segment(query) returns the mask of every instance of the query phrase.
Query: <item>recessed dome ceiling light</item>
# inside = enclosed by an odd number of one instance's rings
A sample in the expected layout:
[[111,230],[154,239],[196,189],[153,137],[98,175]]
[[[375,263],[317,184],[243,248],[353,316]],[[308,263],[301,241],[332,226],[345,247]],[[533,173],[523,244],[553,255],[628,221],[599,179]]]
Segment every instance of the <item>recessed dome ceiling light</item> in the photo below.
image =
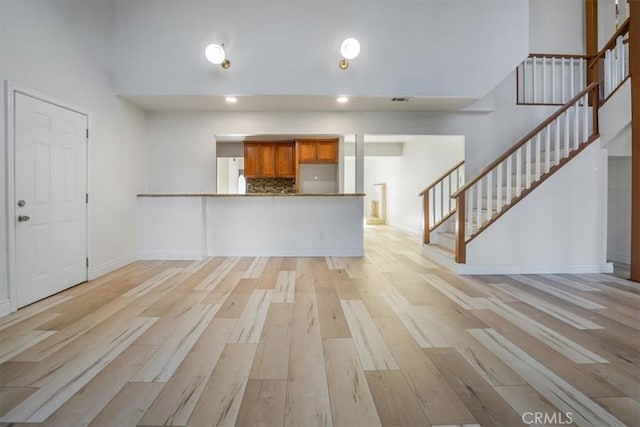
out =
[[231,103],[235,103],[237,102],[237,98],[233,96],[229,96],[225,97],[226,102]]
[[347,96],[338,96],[336,100],[339,103],[347,103],[349,99],[348,98]]

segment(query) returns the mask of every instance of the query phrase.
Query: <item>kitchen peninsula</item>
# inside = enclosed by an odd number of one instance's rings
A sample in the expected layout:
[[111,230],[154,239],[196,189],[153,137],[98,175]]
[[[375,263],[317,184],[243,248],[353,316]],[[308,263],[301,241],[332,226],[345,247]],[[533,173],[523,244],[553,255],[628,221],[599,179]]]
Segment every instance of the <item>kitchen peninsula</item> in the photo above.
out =
[[363,256],[363,194],[351,194],[337,193],[339,146],[337,138],[305,138],[275,139],[243,140],[244,174],[247,183],[244,194],[138,194],[138,236],[139,258],[150,260],[197,260],[210,256]]
[[285,194],[138,194],[138,228],[139,258],[150,260],[197,260],[212,256],[363,256],[363,194]]

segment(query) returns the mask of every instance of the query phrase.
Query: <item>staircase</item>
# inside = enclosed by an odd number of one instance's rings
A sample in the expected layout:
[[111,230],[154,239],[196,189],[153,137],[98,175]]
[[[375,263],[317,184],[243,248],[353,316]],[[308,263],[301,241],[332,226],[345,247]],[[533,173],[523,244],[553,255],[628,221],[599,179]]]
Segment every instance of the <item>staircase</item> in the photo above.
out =
[[[424,211],[424,253],[444,265],[459,265],[467,263],[467,246],[527,196],[599,138],[598,109],[629,77],[628,46],[624,40],[630,28],[628,19],[598,54],[589,57],[581,55],[555,55],[533,54],[518,67],[518,86],[516,102],[520,105],[562,105],[559,109],[472,178],[464,181],[463,162],[454,166],[422,191]],[[448,195],[453,202],[444,201]]]

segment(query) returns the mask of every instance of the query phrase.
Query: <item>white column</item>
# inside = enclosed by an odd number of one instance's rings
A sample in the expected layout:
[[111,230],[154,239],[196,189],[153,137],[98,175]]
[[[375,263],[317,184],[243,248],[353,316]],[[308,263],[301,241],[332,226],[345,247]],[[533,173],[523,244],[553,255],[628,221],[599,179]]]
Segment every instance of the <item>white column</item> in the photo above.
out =
[[212,143],[213,147],[213,165],[214,169],[213,174],[214,181],[213,184],[212,189],[214,193],[217,193],[217,173],[218,175],[217,166],[217,141],[214,135]]
[[365,193],[364,184],[364,133],[357,133],[355,140],[355,174],[356,172],[355,181],[355,189],[356,193]]
[[338,192],[342,193],[344,192],[345,182],[344,178],[345,168],[344,155],[345,157],[345,145],[344,136],[340,136],[338,146],[338,169],[337,174],[338,174],[337,178],[338,184]]

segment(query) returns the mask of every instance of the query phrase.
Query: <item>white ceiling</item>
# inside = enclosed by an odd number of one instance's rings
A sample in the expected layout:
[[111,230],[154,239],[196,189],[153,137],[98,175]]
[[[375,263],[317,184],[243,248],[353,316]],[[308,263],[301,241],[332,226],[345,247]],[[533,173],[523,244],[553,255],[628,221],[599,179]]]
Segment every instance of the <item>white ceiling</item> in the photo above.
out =
[[122,97],[147,111],[205,111],[228,112],[267,111],[325,111],[410,112],[458,111],[472,105],[477,100],[472,98],[452,97],[411,97],[408,102],[391,102],[391,96],[387,97],[357,96],[349,98],[348,103],[340,104],[336,102],[337,96],[311,95],[271,95],[249,96],[236,96],[238,102],[233,104],[226,102],[224,96],[202,96],[198,95],[188,96],[154,95],[130,95]]

